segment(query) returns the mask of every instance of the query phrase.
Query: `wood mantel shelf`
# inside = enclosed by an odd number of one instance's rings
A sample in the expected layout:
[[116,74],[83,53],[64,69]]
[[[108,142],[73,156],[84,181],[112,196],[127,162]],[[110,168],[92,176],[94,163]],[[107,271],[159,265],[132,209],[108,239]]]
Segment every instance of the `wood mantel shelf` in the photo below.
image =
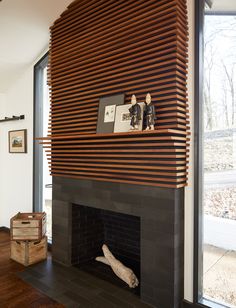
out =
[[142,137],[143,136],[161,135],[165,134],[172,135],[176,135],[185,136],[189,134],[188,132],[182,130],[168,129],[154,129],[156,130],[144,131],[133,131],[116,133],[96,134],[79,134],[75,133],[74,135],[49,135],[45,137],[36,138],[36,140],[46,140],[67,139],[88,139],[93,138],[96,136],[97,139],[108,138],[108,137],[115,138],[123,137],[132,138],[138,136]]
[[[187,94],[188,28],[186,0],[139,1],[127,0],[121,3],[115,0],[107,2],[85,1],[74,1],[51,28],[48,77],[51,102],[48,136],[39,139],[46,151],[52,175],[71,178],[177,188],[185,186],[187,182],[189,114]],[[125,103],[129,103],[133,93],[139,102],[143,102],[150,91],[156,112],[155,130],[139,132],[96,134],[99,98],[125,92]]]

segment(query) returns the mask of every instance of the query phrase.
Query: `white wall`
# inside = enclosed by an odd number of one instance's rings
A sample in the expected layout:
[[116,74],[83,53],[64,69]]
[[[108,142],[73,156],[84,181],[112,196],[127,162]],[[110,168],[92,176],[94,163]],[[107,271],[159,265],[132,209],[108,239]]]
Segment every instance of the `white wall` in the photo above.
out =
[[188,185],[185,189],[185,257],[185,266],[184,283],[185,281],[184,290],[184,296],[188,301],[192,301],[193,297],[193,254],[194,232],[194,199],[193,190],[194,186],[193,161],[193,145],[194,133],[193,126],[194,120],[193,115],[194,111],[193,106],[194,108],[194,27],[194,0],[187,0],[188,11],[189,33],[189,57],[188,80],[188,90],[189,106],[190,114],[191,132],[190,155]]
[[[8,116],[24,114],[25,116],[25,120],[1,123],[0,130],[1,141],[0,146],[1,169],[0,178],[0,226],[9,226],[9,221],[11,217],[19,211],[23,212],[32,211],[32,189],[33,143],[33,66],[30,66],[21,76],[9,89],[5,94],[5,107],[1,115],[4,116]],[[8,132],[11,130],[17,130],[20,129],[27,129],[28,152],[25,154],[11,154],[8,150]]]
[[[3,214],[2,213],[2,208],[3,206],[1,201],[1,197],[3,193],[3,181],[1,176],[3,168],[4,163],[3,160],[3,155],[2,151],[3,145],[3,127],[0,122],[0,227],[2,226],[1,223],[1,218]],[[5,95],[6,94],[0,93],[0,119],[4,118],[5,114]]]
[[[3,191],[3,187],[1,179],[1,175],[3,168],[4,163],[3,160],[3,154],[1,150],[3,147],[3,127],[0,122],[0,198],[1,196]],[[5,116],[5,106],[6,108],[5,94],[0,93],[0,119],[4,118]],[[1,211],[2,205],[0,202],[0,222],[1,220]],[[1,227],[1,222],[0,225]]]
[[[0,227],[3,226],[10,227],[9,219],[18,212],[32,212],[33,204],[33,121],[33,90],[34,64],[47,52],[47,48],[39,56],[21,75],[8,89],[6,93],[0,94],[0,117],[25,114],[25,119],[11,122],[0,123]],[[8,152],[8,132],[9,130],[27,129],[27,154],[13,154]]]
[[4,111],[5,105],[5,94],[4,93],[0,93],[0,115],[1,117]]

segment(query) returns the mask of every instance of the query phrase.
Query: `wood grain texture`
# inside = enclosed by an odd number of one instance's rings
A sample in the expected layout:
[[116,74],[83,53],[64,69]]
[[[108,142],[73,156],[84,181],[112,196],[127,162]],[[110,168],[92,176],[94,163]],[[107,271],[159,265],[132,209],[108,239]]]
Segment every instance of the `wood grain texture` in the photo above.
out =
[[40,241],[11,241],[11,259],[25,266],[28,266],[37,263],[46,259],[47,259],[47,237],[45,237]]
[[46,214],[45,212],[41,213],[22,213],[18,212],[15,216],[11,218],[10,222],[11,230],[11,240],[16,240],[14,241],[21,240],[40,240],[45,236],[46,232]]
[[[88,1],[77,0],[72,3],[51,28],[48,76],[51,102],[48,137],[40,139],[46,151],[52,175],[59,176],[168,187],[182,187],[187,183],[189,128],[187,86],[186,88],[188,57],[188,26],[186,0],[136,0],[118,1],[114,0]],[[129,103],[132,94],[136,94],[138,101],[144,101],[147,92],[151,93],[156,110],[155,132],[146,132],[111,134],[96,134],[99,99],[103,96],[125,93],[125,103]]]
[[11,260],[10,259],[10,232],[0,230],[0,268],[1,272],[0,281],[0,307],[34,307],[63,308],[64,306],[55,302],[55,301],[46,296],[23,281],[16,275],[17,272],[21,272],[24,270],[24,266]]

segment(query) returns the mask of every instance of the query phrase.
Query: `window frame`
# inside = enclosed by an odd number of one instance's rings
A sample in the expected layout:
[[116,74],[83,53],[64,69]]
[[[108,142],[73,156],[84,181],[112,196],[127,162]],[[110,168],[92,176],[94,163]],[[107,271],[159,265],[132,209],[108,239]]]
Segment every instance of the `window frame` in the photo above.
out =
[[193,299],[195,304],[201,303],[202,295],[202,288],[203,284],[202,277],[203,271],[202,242],[202,230],[203,224],[202,213],[203,209],[202,198],[202,175],[203,171],[202,160],[202,131],[203,123],[202,119],[203,109],[203,59],[204,59],[203,47],[204,13],[205,0],[196,0],[195,3],[195,64],[194,62],[195,70],[195,80],[194,84],[195,88],[194,99],[194,175],[195,173],[194,182],[194,271],[193,294],[194,298]]
[[34,66],[34,82],[33,80],[34,87],[33,96],[34,94],[33,117],[33,136],[34,140],[33,145],[33,212],[42,212],[42,201],[43,179],[43,171],[42,167],[43,161],[43,149],[39,142],[35,141],[37,137],[43,137],[43,128],[41,124],[43,121],[43,70],[47,67],[48,63],[49,53],[47,52]]
[[197,308],[225,308],[228,307],[207,299],[203,298],[203,188],[203,144],[203,122],[204,116],[203,93],[204,71],[204,15],[236,15],[236,12],[205,12],[205,6],[206,0],[195,0],[195,46],[194,51],[195,51],[194,74],[195,81],[194,82],[194,244],[193,265],[194,269],[193,274],[193,306]]

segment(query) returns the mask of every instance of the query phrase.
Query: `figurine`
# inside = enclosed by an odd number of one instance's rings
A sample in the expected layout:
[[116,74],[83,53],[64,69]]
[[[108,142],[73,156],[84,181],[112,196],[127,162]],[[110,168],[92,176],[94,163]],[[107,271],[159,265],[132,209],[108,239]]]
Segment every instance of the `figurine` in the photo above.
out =
[[144,120],[145,130],[154,130],[155,118],[156,120],[155,112],[155,108],[153,104],[151,102],[151,96],[149,92],[146,96],[146,102],[144,112]]
[[137,102],[135,94],[134,96],[133,94],[131,98],[131,102],[132,106],[129,109],[131,120],[130,124],[131,128],[129,129],[134,130],[138,130],[139,125],[141,118],[141,108],[139,104]]

